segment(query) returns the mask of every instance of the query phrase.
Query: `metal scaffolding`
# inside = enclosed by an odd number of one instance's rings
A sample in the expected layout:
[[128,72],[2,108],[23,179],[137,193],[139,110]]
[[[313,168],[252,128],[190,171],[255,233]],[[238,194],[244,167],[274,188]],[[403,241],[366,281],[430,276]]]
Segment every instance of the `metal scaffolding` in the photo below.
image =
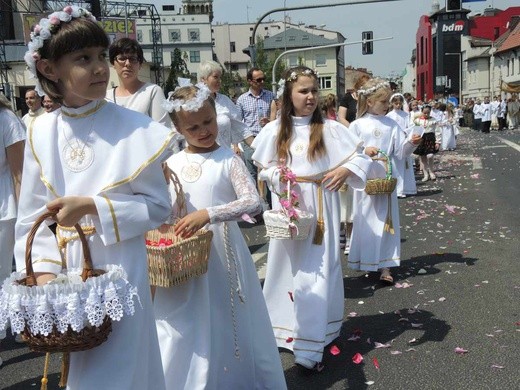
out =
[[[119,18],[127,20],[129,18],[145,18],[150,20],[151,33],[153,38],[151,45],[143,45],[143,49],[151,49],[152,57],[152,64],[151,68],[154,73],[155,81],[158,85],[164,85],[164,73],[163,52],[160,17],[154,4],[147,4],[123,2],[100,0],[101,12],[101,18]],[[93,1],[80,1],[74,0],[60,1],[16,0],[0,0],[0,26],[5,26],[6,14],[12,13],[33,14],[40,14],[62,9],[71,3],[92,10]],[[6,59],[6,38],[4,35],[4,30],[0,28],[0,85],[8,85],[8,74],[9,66]],[[9,41],[9,45],[14,44]]]

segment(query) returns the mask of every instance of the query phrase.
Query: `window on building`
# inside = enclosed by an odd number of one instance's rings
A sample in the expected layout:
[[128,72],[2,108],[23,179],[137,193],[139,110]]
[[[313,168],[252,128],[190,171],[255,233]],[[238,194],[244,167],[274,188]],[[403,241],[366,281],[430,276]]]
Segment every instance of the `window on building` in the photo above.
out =
[[327,64],[327,59],[325,55],[321,54],[317,54],[315,57],[316,66],[326,66]]
[[215,44],[215,39],[212,39],[212,46],[215,47],[216,43]]
[[188,29],[188,37],[190,42],[200,41],[200,30],[198,29]]
[[190,51],[189,54],[190,62],[193,63],[200,63],[200,51],[196,51],[194,50],[195,51]]
[[233,71],[238,71],[239,69],[239,68],[238,64],[230,64],[230,70]]
[[298,66],[298,56],[293,55],[288,57],[288,63],[289,67],[294,67]]
[[303,35],[302,38],[303,41],[305,41],[309,40],[309,36],[307,35]]
[[235,53],[236,51],[236,43],[234,42],[230,42],[230,51],[231,53]]
[[332,78],[331,76],[328,76],[324,77],[319,77],[319,87],[321,90],[326,89],[332,89]]
[[515,61],[514,57],[511,61],[511,75],[514,75]]
[[143,34],[142,30],[137,30],[137,41],[140,43],[144,42],[143,41]]
[[181,33],[180,29],[169,29],[168,31],[169,41],[172,42],[177,42],[181,40]]
[[296,37],[291,35],[290,37],[289,35],[289,41],[295,41],[296,39]]

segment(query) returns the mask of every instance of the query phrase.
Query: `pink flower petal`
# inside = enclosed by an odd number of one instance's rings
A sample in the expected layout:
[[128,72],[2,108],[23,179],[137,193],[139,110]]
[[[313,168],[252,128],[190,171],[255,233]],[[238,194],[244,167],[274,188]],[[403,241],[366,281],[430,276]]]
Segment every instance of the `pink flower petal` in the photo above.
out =
[[351,312],[346,316],[348,317],[352,317],[350,318],[354,317],[356,317],[359,315],[355,312]]
[[417,342],[417,339],[415,338],[412,339],[407,342],[410,344]]
[[377,358],[375,356],[374,358],[373,356],[372,361],[376,369],[379,370],[380,368],[380,366]]
[[495,364],[491,365],[491,368],[500,369],[504,369],[505,367],[500,365],[496,365]]
[[393,355],[398,355],[402,354],[402,352],[397,350],[390,351],[390,354]]
[[340,350],[336,345],[332,345],[330,349],[330,353],[335,356],[339,354],[340,354]]
[[363,357],[360,353],[356,353],[352,358],[352,360],[355,364],[359,364],[363,361]]
[[446,204],[445,207],[449,213],[455,214],[456,213],[455,208],[455,206],[451,206]]
[[420,328],[424,325],[422,323],[411,323],[412,328]]
[[289,343],[293,342],[294,339],[292,337],[288,337],[286,340],[286,343]]
[[384,348],[390,348],[392,344],[388,343],[383,344],[378,342],[374,342],[375,349]]
[[360,338],[361,337],[357,335],[353,335],[346,340],[351,341],[358,341]]
[[376,382],[372,381],[366,381],[365,384],[369,386],[374,384]]
[[455,349],[455,353],[460,354],[464,354],[469,352],[469,351],[464,349],[460,347],[456,347]]
[[252,224],[256,223],[256,219],[251,217],[251,216],[246,213],[245,213],[241,215],[242,220],[243,220],[247,222]]

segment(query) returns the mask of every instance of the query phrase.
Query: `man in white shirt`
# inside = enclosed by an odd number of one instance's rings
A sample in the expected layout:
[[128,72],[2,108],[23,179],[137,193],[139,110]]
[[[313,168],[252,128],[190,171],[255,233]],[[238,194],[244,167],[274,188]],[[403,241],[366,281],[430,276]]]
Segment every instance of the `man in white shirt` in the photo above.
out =
[[488,96],[484,97],[484,101],[481,105],[481,112],[482,116],[481,123],[481,131],[484,133],[490,133],[491,122],[492,116],[491,118],[492,107],[490,101],[490,99]]
[[474,123],[473,128],[474,130],[481,131],[482,124],[482,120],[481,103],[480,99],[476,99],[475,103],[473,107],[474,119]]
[[499,126],[498,119],[498,113],[500,106],[500,98],[499,96],[495,96],[493,101],[491,103],[491,127],[494,129],[498,130]]
[[30,89],[26,91],[25,97],[25,101],[30,111],[21,118],[27,129],[31,121],[36,117],[42,115],[45,111],[41,103],[41,98],[34,89]]

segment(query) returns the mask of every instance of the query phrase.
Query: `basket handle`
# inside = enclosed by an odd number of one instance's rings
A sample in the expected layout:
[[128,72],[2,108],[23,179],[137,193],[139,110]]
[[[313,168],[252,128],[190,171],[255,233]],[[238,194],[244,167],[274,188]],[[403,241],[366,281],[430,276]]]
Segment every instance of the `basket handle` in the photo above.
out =
[[392,164],[388,156],[384,151],[380,150],[378,150],[378,154],[380,154],[384,157],[376,157],[371,159],[374,161],[383,161],[385,165],[385,170],[387,171],[386,175],[386,179],[390,179],[392,176]]
[[[32,246],[37,230],[44,221],[53,217],[57,214],[57,211],[48,211],[37,218],[32,227],[28,235],[26,244],[25,257],[26,272],[27,276],[26,281],[26,286],[36,286],[36,279],[34,273],[32,262]],[[79,223],[74,225],[74,226],[79,236],[82,246],[84,257],[84,263],[82,275],[82,280],[84,281],[88,278],[94,275],[94,270],[91,255],[85,235]]]
[[176,203],[178,208],[179,214],[181,218],[187,215],[187,210],[185,194],[183,190],[179,179],[177,175],[174,171],[170,169],[170,179],[176,194]]

